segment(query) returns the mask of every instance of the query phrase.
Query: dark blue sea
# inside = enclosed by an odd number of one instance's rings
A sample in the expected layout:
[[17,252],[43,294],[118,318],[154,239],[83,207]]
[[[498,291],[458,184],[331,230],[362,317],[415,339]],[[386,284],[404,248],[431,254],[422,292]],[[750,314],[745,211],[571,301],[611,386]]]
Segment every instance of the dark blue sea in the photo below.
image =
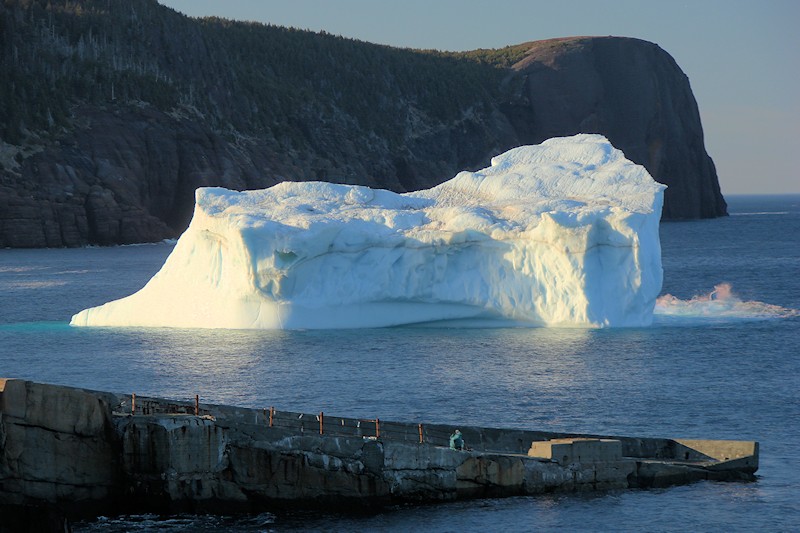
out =
[[663,294],[654,326],[640,329],[423,329],[405,328],[335,331],[257,331],[73,328],[67,325],[73,312],[136,292],[160,267],[173,246],[167,243],[124,247],[44,250],[0,250],[0,375],[87,388],[184,399],[200,395],[201,401],[368,418],[637,436],[759,440],[762,447],[757,482],[704,482],[675,488],[509,498],[392,508],[371,516],[309,513],[235,517],[151,516],[107,517],[75,526],[77,531],[553,531],[800,531],[800,285],[800,195],[787,196],[728,197],[731,216],[715,220],[663,223],[661,233],[664,274]]

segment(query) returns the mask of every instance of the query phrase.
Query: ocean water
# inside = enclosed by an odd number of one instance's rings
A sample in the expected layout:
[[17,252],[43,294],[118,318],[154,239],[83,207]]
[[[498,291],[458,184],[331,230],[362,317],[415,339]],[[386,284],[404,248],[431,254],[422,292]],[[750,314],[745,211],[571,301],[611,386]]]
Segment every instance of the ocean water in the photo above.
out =
[[731,217],[714,220],[664,223],[661,232],[665,284],[653,327],[632,329],[388,329],[296,332],[207,330],[72,328],[67,325],[73,312],[136,292],[157,271],[172,248],[170,244],[55,250],[0,250],[0,375],[52,383],[189,400],[199,393],[202,401],[380,419],[639,436],[759,440],[762,447],[756,483],[702,483],[665,489],[493,499],[420,506],[398,506],[370,515],[299,513],[237,517],[199,516],[150,516],[106,517],[76,525],[76,531],[542,531],[564,528],[571,531],[800,531],[800,285],[800,196],[729,197]]

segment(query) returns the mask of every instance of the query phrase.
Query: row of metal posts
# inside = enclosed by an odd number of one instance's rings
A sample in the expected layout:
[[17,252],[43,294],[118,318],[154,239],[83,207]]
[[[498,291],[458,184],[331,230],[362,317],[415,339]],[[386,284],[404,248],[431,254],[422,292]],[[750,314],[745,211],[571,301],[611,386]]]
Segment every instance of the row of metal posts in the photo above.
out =
[[[263,409],[265,421],[268,421],[269,427],[274,427],[274,421],[275,409],[272,405],[267,412],[266,408]],[[373,419],[360,420],[364,422],[375,422],[375,439],[380,438],[380,418]],[[324,435],[324,413],[320,412],[318,417],[319,423],[319,434]],[[136,415],[136,393],[131,393],[131,414]],[[420,444],[424,443],[423,428],[423,423],[418,423],[419,442]],[[195,395],[194,410],[195,416],[199,416],[199,395]]]

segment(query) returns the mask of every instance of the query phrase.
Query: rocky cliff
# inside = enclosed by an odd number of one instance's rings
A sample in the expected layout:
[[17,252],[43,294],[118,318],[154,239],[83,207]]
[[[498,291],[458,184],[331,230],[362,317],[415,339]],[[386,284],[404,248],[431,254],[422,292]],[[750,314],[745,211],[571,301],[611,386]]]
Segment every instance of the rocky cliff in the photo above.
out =
[[663,219],[713,218],[726,214],[726,203],[721,195],[714,163],[705,151],[700,116],[688,79],[670,55],[654,44],[630,38],[595,37],[557,39],[531,43],[525,57],[512,67],[517,74],[514,82],[521,84],[512,110],[506,111],[521,138],[528,143],[538,143],[548,138],[582,132],[603,134],[630,159],[646,167],[656,180],[667,185]]
[[631,159],[646,166],[655,179],[668,185],[663,216],[668,219],[717,217],[727,214],[714,167],[704,147],[699,114],[687,79],[673,59],[656,45],[635,39],[580,37],[528,43],[498,50],[451,54],[394,49],[322,34],[214,19],[189,19],[150,0],[65,2],[11,1],[0,4],[0,243],[0,247],[46,247],[119,244],[152,241],[179,235],[190,219],[196,187],[218,185],[238,189],[267,187],[284,180],[322,180],[379,187],[401,192],[434,186],[463,170],[484,167],[491,157],[511,147],[578,132],[603,133]]

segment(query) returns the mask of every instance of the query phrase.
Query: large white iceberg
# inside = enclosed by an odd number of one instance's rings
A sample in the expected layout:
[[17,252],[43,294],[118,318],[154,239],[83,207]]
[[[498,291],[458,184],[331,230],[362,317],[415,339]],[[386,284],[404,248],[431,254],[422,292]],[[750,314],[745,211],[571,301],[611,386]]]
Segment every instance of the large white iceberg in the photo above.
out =
[[655,182],[644,168],[629,161],[602,136],[583,134],[516,148],[492,159],[491,166],[476,172],[464,172],[432,189],[404,194],[361,187],[318,182],[285,182],[264,190],[239,192],[218,188],[198,188],[193,219],[159,272],[137,294],[76,313],[70,324],[78,326],[155,326],[211,328],[364,328],[449,321],[461,325],[506,325],[594,327],[650,325],[656,298],[663,284],[658,228],[665,186]]

